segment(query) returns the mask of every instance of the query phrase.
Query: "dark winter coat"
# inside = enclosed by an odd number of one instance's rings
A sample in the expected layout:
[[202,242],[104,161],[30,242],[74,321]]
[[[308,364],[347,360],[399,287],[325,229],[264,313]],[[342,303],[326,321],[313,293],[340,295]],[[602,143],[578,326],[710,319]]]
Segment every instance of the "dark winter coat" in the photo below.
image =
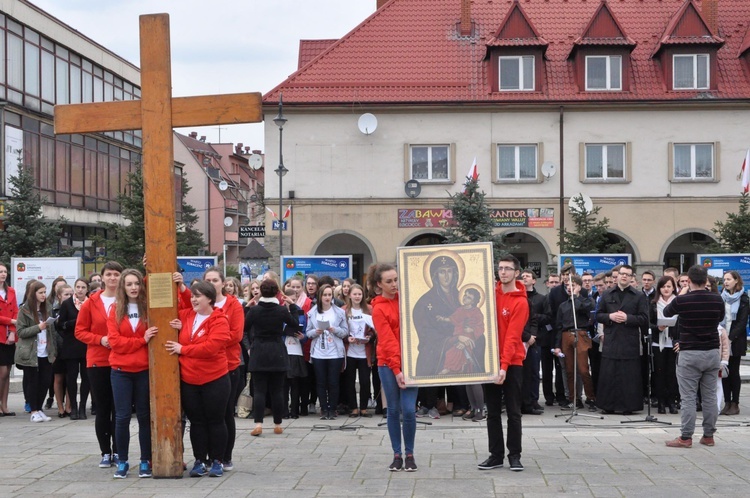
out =
[[284,336],[294,336],[299,330],[299,321],[291,316],[289,310],[285,307],[275,303],[265,302],[260,302],[255,306],[248,309],[245,319],[245,334],[248,338],[250,343],[249,361],[247,367],[249,372],[286,372],[289,368],[289,362],[287,350],[284,340]]

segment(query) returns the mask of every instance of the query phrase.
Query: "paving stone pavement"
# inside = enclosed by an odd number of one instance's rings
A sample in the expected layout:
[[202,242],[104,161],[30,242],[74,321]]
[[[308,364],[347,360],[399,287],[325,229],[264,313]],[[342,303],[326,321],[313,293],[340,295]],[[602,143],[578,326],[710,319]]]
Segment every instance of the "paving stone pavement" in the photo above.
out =
[[[695,443],[692,449],[667,448],[663,443],[679,434],[679,415],[658,415],[659,419],[675,423],[671,426],[649,423],[621,425],[620,421],[644,419],[645,411],[628,417],[611,415],[602,420],[577,416],[568,424],[557,407],[547,407],[544,416],[524,416],[523,456],[524,472],[511,472],[506,468],[480,472],[475,466],[487,457],[486,425],[447,416],[418,428],[415,451],[418,473],[387,472],[391,457],[387,432],[379,416],[368,419],[341,417],[335,422],[322,422],[316,416],[284,421],[285,433],[274,436],[270,418],[265,419],[267,429],[261,437],[250,437],[253,421],[239,418],[233,470],[218,478],[139,479],[136,471],[123,480],[112,479],[113,469],[98,469],[99,455],[92,416],[86,422],[55,418],[50,422],[33,424],[23,412],[23,395],[11,393],[9,405],[18,416],[0,418],[0,453],[5,457],[0,482],[0,496],[110,497],[228,497],[241,496],[264,497],[372,496],[459,497],[568,495],[605,497],[618,496],[690,497],[695,496],[747,496],[750,479],[750,386],[744,385],[740,416],[720,417],[715,447],[709,448]],[[137,425],[133,418],[130,454],[138,456]],[[192,462],[187,438],[186,462]],[[47,412],[54,417],[56,409]]]

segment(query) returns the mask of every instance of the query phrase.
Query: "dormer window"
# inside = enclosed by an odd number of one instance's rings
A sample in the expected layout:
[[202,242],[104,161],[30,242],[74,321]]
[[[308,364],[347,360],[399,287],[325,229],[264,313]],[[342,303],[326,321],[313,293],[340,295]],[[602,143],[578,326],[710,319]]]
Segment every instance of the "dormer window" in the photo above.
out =
[[676,90],[686,90],[709,89],[710,85],[710,58],[708,54],[677,54],[673,56],[673,88]]
[[586,56],[585,60],[586,88],[587,91],[618,91],[622,90],[622,56],[597,55],[595,56]]
[[501,56],[499,59],[499,91],[534,91],[535,87],[535,56]]

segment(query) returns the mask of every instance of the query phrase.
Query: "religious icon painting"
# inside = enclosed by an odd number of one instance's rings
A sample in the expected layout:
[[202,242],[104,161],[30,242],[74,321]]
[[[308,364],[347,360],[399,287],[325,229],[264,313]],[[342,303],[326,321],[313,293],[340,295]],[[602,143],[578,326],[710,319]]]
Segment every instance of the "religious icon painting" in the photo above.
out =
[[480,243],[405,247],[397,248],[397,256],[400,290],[402,368],[407,384],[420,386],[483,383],[492,382],[499,372],[499,356],[497,342],[497,324],[495,310],[492,243]]

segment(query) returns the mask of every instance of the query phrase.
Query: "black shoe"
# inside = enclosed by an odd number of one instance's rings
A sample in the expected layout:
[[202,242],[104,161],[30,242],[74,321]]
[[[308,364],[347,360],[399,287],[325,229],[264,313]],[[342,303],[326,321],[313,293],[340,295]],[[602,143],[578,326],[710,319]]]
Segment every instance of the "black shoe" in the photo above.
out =
[[47,398],[45,405],[46,410],[47,409],[51,409],[53,402],[53,398]]
[[669,406],[669,413],[672,414],[677,414],[678,412],[678,410],[674,404],[670,405]]
[[509,455],[509,467],[511,471],[523,471],[524,469],[523,465],[521,463],[520,458],[519,456],[511,457]]
[[559,404],[561,409],[572,410],[574,407],[573,403],[569,402],[563,404]]
[[404,464],[404,470],[407,472],[413,472],[417,471],[417,466],[413,455],[407,455]]
[[554,406],[555,402],[554,400],[546,400],[545,403],[546,406]]
[[390,470],[388,471],[395,472],[400,471],[403,469],[403,465],[404,463],[402,457],[399,455],[395,455],[393,461],[390,465],[388,469]]
[[544,411],[544,407],[540,406],[538,402],[534,401],[532,404],[532,407],[535,409]]
[[[78,419],[81,420],[86,420],[87,418],[86,410],[85,406],[79,406],[78,415]],[[92,415],[94,414],[92,410]]]
[[489,470],[497,468],[503,468],[503,459],[492,455],[484,461],[477,465],[478,470]]
[[579,398],[576,402],[576,408],[580,409],[584,408],[584,404],[583,403]]
[[657,409],[658,414],[664,414],[666,413],[666,409],[664,403],[660,402],[658,402]]
[[545,412],[543,410],[539,410],[532,407],[530,408],[520,410],[522,414],[531,415],[541,415]]

